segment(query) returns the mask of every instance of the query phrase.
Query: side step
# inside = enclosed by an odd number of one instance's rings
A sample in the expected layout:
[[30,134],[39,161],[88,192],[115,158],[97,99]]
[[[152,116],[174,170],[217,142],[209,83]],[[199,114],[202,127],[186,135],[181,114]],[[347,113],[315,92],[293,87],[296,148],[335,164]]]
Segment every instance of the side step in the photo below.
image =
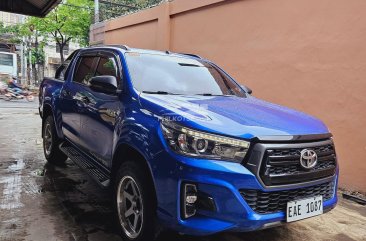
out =
[[83,169],[95,180],[104,188],[108,187],[110,183],[110,173],[104,168],[97,164],[97,161],[85,154],[80,151],[71,144],[66,141],[60,145],[60,150],[66,155],[81,168]]

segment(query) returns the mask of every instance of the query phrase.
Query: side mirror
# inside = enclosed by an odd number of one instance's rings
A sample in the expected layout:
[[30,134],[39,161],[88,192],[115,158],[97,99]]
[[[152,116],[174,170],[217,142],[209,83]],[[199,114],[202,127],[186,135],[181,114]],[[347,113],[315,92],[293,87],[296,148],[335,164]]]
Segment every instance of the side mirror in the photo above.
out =
[[252,89],[249,88],[249,87],[242,85],[241,84],[241,88],[246,92],[249,94],[252,94]]
[[89,87],[94,91],[108,94],[113,94],[117,93],[118,87],[116,78],[117,77],[104,75],[105,76],[98,76],[91,78]]

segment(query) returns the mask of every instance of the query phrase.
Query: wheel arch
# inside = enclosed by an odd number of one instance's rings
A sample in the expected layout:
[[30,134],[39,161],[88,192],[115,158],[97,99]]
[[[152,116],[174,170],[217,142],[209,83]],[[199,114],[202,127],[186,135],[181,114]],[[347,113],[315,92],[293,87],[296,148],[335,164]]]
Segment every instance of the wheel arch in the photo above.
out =
[[[42,117],[42,131],[44,126],[44,121],[45,121],[47,117],[51,115],[53,118],[54,122],[56,126],[56,128],[57,136],[62,139],[63,137],[62,132],[60,128],[62,127],[58,125],[60,124],[59,123],[56,119],[56,116],[54,111],[50,104],[44,104],[41,117]],[[42,139],[43,137],[43,130],[42,132]]]
[[[54,117],[52,107],[48,104],[44,104],[44,106],[42,112],[42,130],[44,129],[44,123],[48,116],[52,115],[54,119]],[[44,136],[43,130],[42,133],[42,139]]]
[[114,153],[112,161],[111,174],[111,183],[114,183],[115,179],[115,177],[121,165],[126,162],[132,160],[137,162],[144,170],[147,175],[149,175],[149,179],[151,180],[155,200],[154,199],[156,206],[157,204],[156,187],[151,167],[145,156],[136,148],[126,143],[122,143],[117,146],[117,147]]

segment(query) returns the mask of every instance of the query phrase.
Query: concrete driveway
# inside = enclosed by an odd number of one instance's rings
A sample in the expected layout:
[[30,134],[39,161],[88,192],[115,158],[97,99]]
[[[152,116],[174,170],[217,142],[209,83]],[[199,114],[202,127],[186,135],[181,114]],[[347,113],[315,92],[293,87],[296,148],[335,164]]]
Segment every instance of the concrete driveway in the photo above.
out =
[[[42,151],[42,140],[40,136],[41,122],[37,112],[37,103],[20,102],[6,102],[0,99],[0,241],[24,240],[45,241],[60,240],[64,241],[73,240],[106,241],[121,240],[117,234],[108,193],[102,190],[85,174],[69,160],[65,167],[56,167],[46,164]],[[335,209],[324,215],[279,227],[261,231],[240,234],[232,233],[225,233],[209,237],[202,238],[182,236],[174,233],[164,233],[159,237],[158,241],[197,241],[201,240],[210,241],[246,241],[303,240],[307,241],[330,240],[366,240],[366,207],[340,198],[340,203]]]

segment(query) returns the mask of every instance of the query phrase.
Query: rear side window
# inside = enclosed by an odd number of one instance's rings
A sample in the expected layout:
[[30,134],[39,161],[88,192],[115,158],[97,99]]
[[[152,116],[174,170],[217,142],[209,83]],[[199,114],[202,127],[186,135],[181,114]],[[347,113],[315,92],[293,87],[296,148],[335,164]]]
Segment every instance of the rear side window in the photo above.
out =
[[100,59],[97,67],[95,76],[107,75],[116,77],[117,79],[117,64],[114,58],[112,57],[101,57]]
[[56,71],[55,78],[56,79],[63,81],[65,81],[66,75],[67,77],[66,70],[67,70],[70,63],[70,61],[65,61],[65,63],[60,66]]
[[78,62],[78,66],[76,71],[74,75],[74,82],[83,83],[81,84],[89,85],[89,82],[92,77],[94,77],[95,71],[95,66],[96,62],[98,59],[98,57],[92,56],[83,56],[85,57],[81,57]]
[[62,80],[60,81],[65,81],[67,77],[69,72],[70,72],[70,64],[72,61],[74,57],[78,52],[78,50],[77,50],[73,52],[65,61],[56,71],[55,75],[55,79]]

